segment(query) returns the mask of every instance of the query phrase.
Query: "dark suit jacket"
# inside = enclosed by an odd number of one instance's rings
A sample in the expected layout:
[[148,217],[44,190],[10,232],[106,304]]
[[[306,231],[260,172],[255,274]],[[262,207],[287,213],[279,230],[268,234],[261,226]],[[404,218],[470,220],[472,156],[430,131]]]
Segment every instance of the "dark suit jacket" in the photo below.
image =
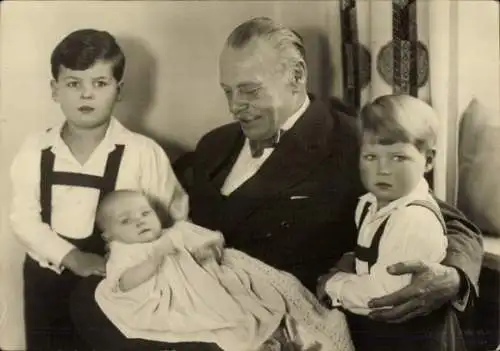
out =
[[[201,139],[193,155],[193,178],[189,188],[191,217],[195,223],[224,233],[227,246],[241,250],[275,267],[292,273],[314,292],[317,278],[328,270],[340,257],[342,253],[353,249],[356,239],[356,229],[354,223],[354,211],[359,195],[364,192],[359,177],[358,165],[359,143],[354,117],[333,111],[320,101],[314,100],[294,126],[282,136],[280,143],[256,174],[227,197],[220,195],[220,189],[239,153],[244,142],[244,136],[237,123],[228,124],[211,131]],[[482,252],[480,235],[475,227],[453,208],[442,204],[443,213],[448,227],[449,249],[446,264],[460,268],[476,291]]]

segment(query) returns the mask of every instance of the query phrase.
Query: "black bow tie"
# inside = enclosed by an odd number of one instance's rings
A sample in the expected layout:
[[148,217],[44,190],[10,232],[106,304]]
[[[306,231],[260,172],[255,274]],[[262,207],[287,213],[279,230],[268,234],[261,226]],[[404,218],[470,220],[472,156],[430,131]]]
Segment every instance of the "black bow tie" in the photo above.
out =
[[282,135],[284,131],[280,128],[274,135],[269,138],[262,140],[249,140],[249,144],[251,152],[253,158],[260,158],[263,154],[264,150],[267,148],[274,148],[279,142]]

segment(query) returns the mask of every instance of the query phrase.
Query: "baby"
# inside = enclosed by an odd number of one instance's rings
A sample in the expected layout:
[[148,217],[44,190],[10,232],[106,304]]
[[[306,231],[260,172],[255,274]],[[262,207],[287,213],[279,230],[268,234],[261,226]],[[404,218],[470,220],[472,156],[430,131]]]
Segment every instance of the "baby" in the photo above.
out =
[[126,337],[174,342],[191,341],[215,343],[224,350],[238,351],[268,350],[272,343],[304,350],[313,345],[322,350],[351,350],[351,344],[344,317],[339,311],[329,312],[321,307],[315,298],[291,275],[277,270],[236,250],[224,249],[224,241],[221,233],[209,230],[186,221],[179,221],[164,230],[151,200],[140,192],[129,190],[120,190],[107,195],[99,205],[96,219],[109,246],[109,257],[106,268],[106,277],[99,285],[96,291],[96,300],[103,311]]

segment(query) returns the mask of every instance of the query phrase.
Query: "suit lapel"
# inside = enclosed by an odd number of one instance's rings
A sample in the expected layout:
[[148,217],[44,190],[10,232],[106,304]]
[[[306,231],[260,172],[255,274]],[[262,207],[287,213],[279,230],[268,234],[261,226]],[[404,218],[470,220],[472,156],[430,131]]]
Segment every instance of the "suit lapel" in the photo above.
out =
[[224,129],[216,143],[213,144],[209,154],[204,159],[205,164],[203,168],[206,172],[205,176],[214,187],[216,187],[219,193],[223,183],[237,158],[245,140],[238,123],[233,124],[229,125]]
[[282,136],[279,144],[268,159],[264,163],[255,175],[245,182],[228,197],[226,203],[226,209],[234,214],[226,225],[230,227],[234,227],[271,198],[278,196],[301,181],[333,151],[333,127],[334,121],[323,104],[318,101],[314,101],[294,126]]
[[301,181],[332,152],[333,120],[322,103],[315,101],[309,107],[304,114],[289,131],[283,135],[279,144],[270,156],[264,163],[256,174],[235,191],[235,194],[251,197],[272,197],[280,194]]

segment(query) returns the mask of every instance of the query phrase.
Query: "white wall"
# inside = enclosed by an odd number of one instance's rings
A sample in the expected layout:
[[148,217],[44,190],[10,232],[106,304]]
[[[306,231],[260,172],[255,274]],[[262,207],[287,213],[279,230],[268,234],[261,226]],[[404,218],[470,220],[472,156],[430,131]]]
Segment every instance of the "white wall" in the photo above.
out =
[[456,203],[456,196],[458,181],[458,159],[457,155],[458,129],[461,116],[472,98],[476,98],[490,110],[500,113],[500,43],[499,2],[490,0],[476,1],[472,0],[455,2],[451,0],[456,9],[454,14],[456,27],[455,39],[456,49],[455,75],[450,80],[456,82],[456,93],[457,100],[451,110],[452,114],[448,121],[449,132],[448,137],[448,151],[447,198],[451,203]]
[[24,349],[23,338],[21,300],[21,273],[22,249],[13,239],[8,226],[7,208],[10,194],[8,174],[8,167],[23,138],[31,132],[43,129],[62,118],[57,105],[52,102],[49,89],[50,73],[50,54],[55,45],[72,30],[89,27],[107,30],[116,35],[127,56],[124,101],[120,102],[115,113],[129,127],[153,137],[165,147],[173,160],[184,150],[193,148],[201,135],[213,128],[230,120],[223,95],[218,84],[217,58],[225,38],[236,25],[254,16],[269,16],[295,28],[305,38],[310,72],[310,90],[321,95],[341,95],[340,52],[333,47],[339,46],[338,1],[259,2],[251,1],[165,1],[151,2],[129,1],[120,2],[60,1],[14,1],[2,3],[0,29],[1,76],[0,103],[0,234],[0,299],[9,307],[6,311],[0,306],[0,348],[5,350]]
[[500,43],[499,2],[491,0],[441,0],[424,3],[428,11],[428,33],[430,56],[430,95],[432,104],[442,119],[441,128],[438,140],[438,151],[435,169],[435,183],[437,195],[455,205],[458,186],[458,133],[460,120],[465,109],[472,99],[476,98],[490,110],[500,112]]

